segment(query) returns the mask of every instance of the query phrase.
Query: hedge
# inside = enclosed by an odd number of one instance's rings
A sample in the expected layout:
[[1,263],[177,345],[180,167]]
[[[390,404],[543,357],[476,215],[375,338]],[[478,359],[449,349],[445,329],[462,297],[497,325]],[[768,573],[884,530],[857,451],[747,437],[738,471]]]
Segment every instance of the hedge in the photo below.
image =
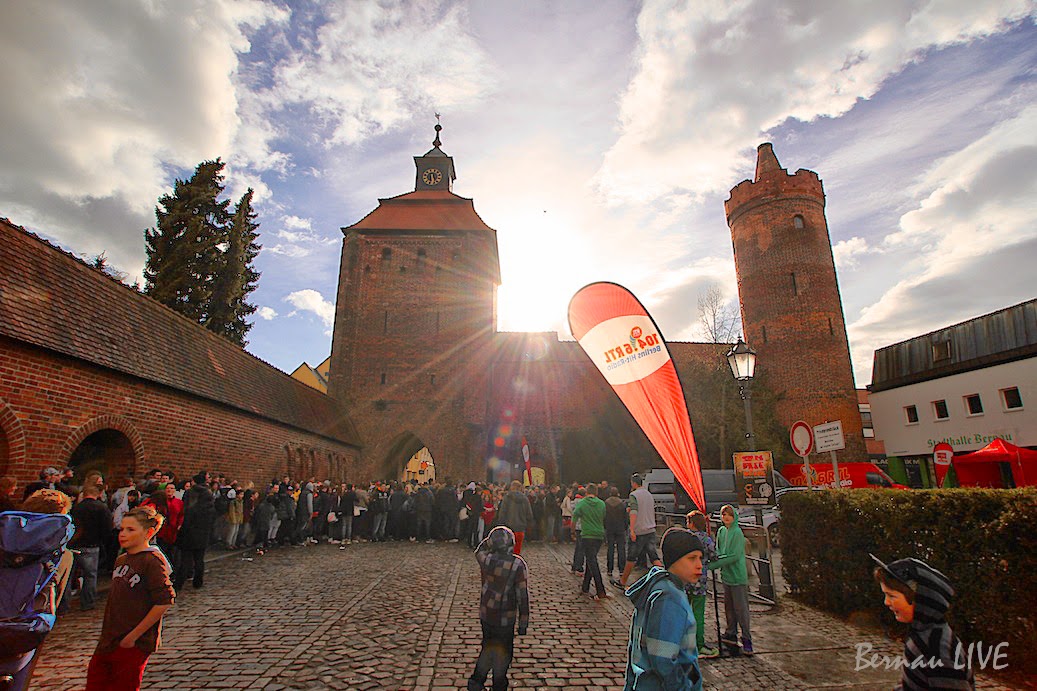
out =
[[1017,489],[869,490],[861,489],[786,493],[781,500],[782,572],[795,598],[842,616],[870,615],[886,622],[893,622],[872,575],[874,566],[869,552],[886,562],[909,557],[921,559],[948,576],[956,591],[948,618],[956,634],[967,644],[982,641],[984,645],[1008,642],[1008,672],[1037,673],[1037,488]]

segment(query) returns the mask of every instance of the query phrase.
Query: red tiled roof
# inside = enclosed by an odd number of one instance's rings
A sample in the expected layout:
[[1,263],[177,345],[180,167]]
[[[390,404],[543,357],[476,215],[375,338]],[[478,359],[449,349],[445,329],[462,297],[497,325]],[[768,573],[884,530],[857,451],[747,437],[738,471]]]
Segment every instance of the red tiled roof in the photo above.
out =
[[354,446],[360,446],[357,432],[336,401],[298,381],[147,296],[141,295],[6,219],[0,217],[0,335],[220,403]]
[[494,231],[481,218],[475,210],[473,200],[459,196],[447,190],[421,190],[378,201],[379,206],[362,219],[344,230],[478,230]]

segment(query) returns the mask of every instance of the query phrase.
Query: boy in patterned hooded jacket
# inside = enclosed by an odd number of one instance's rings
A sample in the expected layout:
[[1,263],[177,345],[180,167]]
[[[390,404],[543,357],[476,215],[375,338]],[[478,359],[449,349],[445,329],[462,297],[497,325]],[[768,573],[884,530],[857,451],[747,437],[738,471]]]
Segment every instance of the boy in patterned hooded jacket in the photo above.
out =
[[476,551],[476,557],[481,569],[480,621],[482,632],[482,648],[467,686],[470,691],[483,690],[489,671],[493,672],[493,690],[498,691],[508,688],[507,673],[512,660],[516,623],[519,636],[526,635],[529,619],[528,574],[525,560],[514,554],[515,536],[510,528],[498,526],[482,541]]
[[887,565],[874,556],[870,555],[878,566],[872,572],[884,595],[884,602],[893,613],[898,622],[909,624],[910,628],[905,644],[901,682],[896,690],[911,691],[931,688],[969,690],[975,689],[974,674],[960,653],[961,643],[946,621],[946,616],[954,590],[946,576],[924,562],[913,558],[897,560]]

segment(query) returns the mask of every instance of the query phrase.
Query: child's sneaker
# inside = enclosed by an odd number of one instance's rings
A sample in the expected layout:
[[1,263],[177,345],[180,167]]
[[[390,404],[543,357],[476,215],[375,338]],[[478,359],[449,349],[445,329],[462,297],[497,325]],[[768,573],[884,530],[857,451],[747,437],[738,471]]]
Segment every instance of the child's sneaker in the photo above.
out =
[[720,642],[721,644],[734,647],[738,647],[739,643],[736,637],[732,636],[725,635],[721,637]]
[[707,646],[703,646],[698,648],[698,657],[702,659],[711,659],[718,658],[720,654],[719,650],[716,648],[711,648]]
[[751,657],[754,653],[751,640],[746,638],[742,638],[742,653]]

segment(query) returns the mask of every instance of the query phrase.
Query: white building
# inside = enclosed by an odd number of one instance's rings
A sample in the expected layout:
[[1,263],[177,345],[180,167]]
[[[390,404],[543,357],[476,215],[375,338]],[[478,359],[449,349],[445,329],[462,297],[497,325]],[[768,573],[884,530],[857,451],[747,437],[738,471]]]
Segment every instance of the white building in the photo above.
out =
[[949,443],[957,454],[977,450],[998,437],[1018,446],[1037,447],[1037,299],[876,350],[869,400],[876,436],[884,441],[886,456],[902,458],[911,470],[917,464],[923,486],[931,472],[932,449],[939,442]]

